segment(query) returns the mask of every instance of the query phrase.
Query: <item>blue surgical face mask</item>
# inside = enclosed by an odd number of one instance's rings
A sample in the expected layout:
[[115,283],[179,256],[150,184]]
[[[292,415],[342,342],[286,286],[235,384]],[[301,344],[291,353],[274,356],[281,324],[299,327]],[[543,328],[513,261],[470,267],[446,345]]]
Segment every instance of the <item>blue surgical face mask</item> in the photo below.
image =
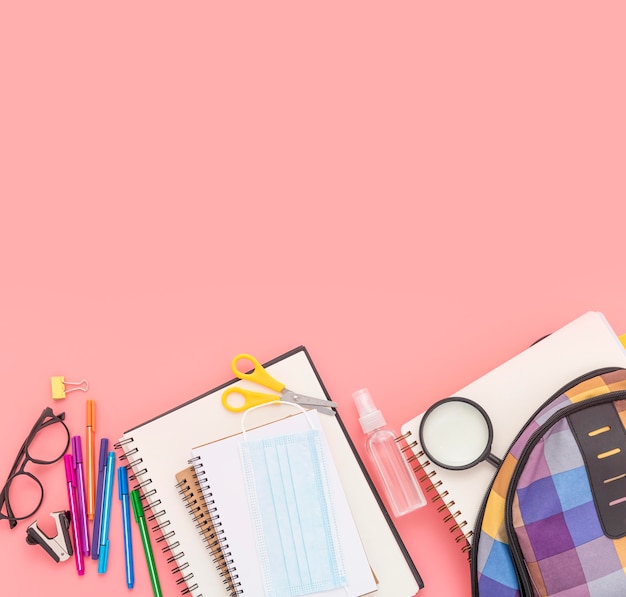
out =
[[325,470],[325,459],[319,431],[312,428],[306,431],[259,440],[241,442],[241,455],[264,584],[267,597],[291,597],[338,588],[346,585],[346,577]]

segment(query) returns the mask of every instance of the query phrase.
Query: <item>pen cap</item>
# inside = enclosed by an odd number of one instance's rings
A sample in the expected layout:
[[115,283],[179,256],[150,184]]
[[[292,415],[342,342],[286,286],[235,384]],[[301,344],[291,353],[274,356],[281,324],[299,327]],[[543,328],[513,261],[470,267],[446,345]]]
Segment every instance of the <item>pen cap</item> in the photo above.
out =
[[125,466],[120,466],[118,469],[118,489],[119,499],[122,499],[122,496],[128,494],[128,477],[127,470]]
[[385,426],[386,422],[382,413],[376,407],[368,389],[364,388],[356,391],[352,394],[359,416],[359,421],[364,433],[369,433],[374,430]]
[[100,546],[100,549],[98,561],[98,573],[102,574],[106,573],[108,565],[108,561],[110,542],[107,540],[105,544]]
[[70,454],[64,454],[64,461],[65,467],[66,477],[68,481],[72,481],[74,477],[74,473],[73,456]]
[[132,490],[130,494],[131,502],[134,515],[136,522],[139,523],[140,519],[144,517],[144,512],[143,507],[141,502],[141,498],[138,490]]
[[72,444],[72,448],[74,463],[80,463],[83,461],[82,452],[81,440],[80,436],[73,436],[71,439]]
[[86,401],[86,425],[95,429],[95,401],[91,399]]
[[101,438],[100,444],[99,461],[99,470],[103,470],[106,465],[108,454],[108,438]]

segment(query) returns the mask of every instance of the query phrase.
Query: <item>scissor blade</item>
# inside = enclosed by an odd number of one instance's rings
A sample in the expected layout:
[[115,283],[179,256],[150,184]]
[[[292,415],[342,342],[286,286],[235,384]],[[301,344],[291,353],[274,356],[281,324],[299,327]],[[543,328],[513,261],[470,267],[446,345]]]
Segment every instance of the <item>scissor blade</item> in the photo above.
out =
[[335,412],[332,408],[338,407],[337,403],[329,400],[312,397],[298,394],[288,390],[282,392],[281,400],[302,406],[306,406],[314,408],[320,412],[334,416]]

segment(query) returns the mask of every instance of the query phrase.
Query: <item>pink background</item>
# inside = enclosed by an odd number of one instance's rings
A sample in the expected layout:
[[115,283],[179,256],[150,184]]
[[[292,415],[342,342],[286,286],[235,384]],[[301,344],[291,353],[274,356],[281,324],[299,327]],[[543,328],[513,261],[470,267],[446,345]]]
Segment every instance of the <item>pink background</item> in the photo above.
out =
[[[307,346],[355,441],[363,443],[350,393],[368,386],[393,428],[587,310],[602,310],[618,333],[626,332],[624,242],[625,76],[624,4],[620,2],[429,2],[141,3],[5,2],[0,10],[0,134],[1,262],[0,362],[4,400],[0,473],[3,483],[20,444],[45,405],[65,411],[73,433],[83,433],[86,397],[97,399],[98,435],[116,439],[128,428],[231,378],[229,363],[233,355],[246,350],[264,361],[300,344]],[[121,595],[125,590],[119,501],[114,497],[109,572],[101,577],[90,559],[83,579],[76,576],[73,562],[57,565],[41,550],[24,543],[26,522],[12,531],[0,524],[0,593],[8,595]],[[426,583],[424,596],[470,596],[468,565],[431,506],[397,521],[399,529]],[[66,506],[63,466],[39,473],[47,489],[40,517]],[[90,381],[90,391],[53,404],[49,387],[51,374]],[[136,534],[136,595],[152,595]],[[179,595],[162,557],[158,564],[165,596]]]

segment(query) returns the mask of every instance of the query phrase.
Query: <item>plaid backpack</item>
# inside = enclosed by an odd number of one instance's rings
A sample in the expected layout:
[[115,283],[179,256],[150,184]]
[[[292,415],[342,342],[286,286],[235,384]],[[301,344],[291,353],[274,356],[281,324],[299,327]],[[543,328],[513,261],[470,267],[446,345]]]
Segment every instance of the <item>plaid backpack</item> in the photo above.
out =
[[471,554],[472,596],[477,597],[588,597],[626,596],[626,369],[611,368],[594,371],[573,381],[546,401],[519,433],[500,466],[479,513]]

